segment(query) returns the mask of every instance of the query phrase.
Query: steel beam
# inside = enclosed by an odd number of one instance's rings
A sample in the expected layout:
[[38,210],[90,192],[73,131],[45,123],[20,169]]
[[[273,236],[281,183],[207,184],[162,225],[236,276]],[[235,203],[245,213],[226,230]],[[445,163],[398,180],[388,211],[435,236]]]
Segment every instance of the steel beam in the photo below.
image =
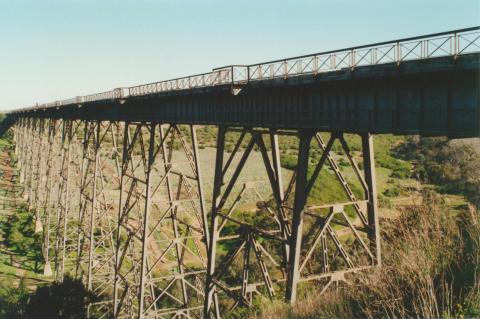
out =
[[300,259],[302,239],[304,211],[307,201],[307,191],[306,191],[310,146],[311,141],[314,135],[314,132],[306,130],[302,130],[300,133],[299,147],[298,148],[299,151],[296,170],[295,193],[292,222],[292,231],[290,239],[290,248],[289,265],[286,289],[286,300],[291,303],[296,302],[297,292],[297,287],[300,277],[299,266],[300,268]]
[[374,252],[376,265],[380,267],[382,263],[381,256],[381,246],[380,239],[381,241],[378,214],[378,206],[376,182],[374,152],[373,139],[373,135],[367,133],[362,135],[362,139],[363,157],[365,180],[367,184],[367,192],[366,196],[368,199],[367,207],[368,211],[368,220],[369,232],[368,236],[370,240],[372,252]]

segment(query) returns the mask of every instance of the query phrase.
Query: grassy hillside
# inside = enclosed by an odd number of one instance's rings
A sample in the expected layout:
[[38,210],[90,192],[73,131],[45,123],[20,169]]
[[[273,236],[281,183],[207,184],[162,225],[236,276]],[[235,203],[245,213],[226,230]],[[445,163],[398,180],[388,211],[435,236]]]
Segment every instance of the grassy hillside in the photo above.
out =
[[[380,138],[376,137],[377,175],[383,194],[380,198],[383,205],[380,211],[382,217],[394,217],[381,219],[383,262],[384,267],[357,275],[349,285],[344,285],[337,289],[331,289],[321,296],[315,284],[304,284],[297,304],[293,307],[282,303],[262,300],[247,314],[233,314],[232,317],[295,319],[328,318],[428,317],[459,318],[480,316],[480,220],[475,204],[479,206],[478,197],[480,191],[479,174],[480,170],[478,140],[466,141],[449,141],[441,139],[396,138],[387,136]],[[395,169],[401,167],[406,174],[397,174]],[[386,203],[384,198],[390,195],[393,199]],[[396,195],[407,196],[399,200]]]

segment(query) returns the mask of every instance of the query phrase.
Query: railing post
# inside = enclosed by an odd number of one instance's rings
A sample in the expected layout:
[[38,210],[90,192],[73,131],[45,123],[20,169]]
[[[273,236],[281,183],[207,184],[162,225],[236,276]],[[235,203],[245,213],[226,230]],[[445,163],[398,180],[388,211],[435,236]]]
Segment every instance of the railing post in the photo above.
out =
[[352,49],[350,52],[350,65],[351,69],[354,69],[355,67],[355,59],[354,52],[356,52]]
[[454,57],[456,58],[458,54],[459,50],[459,38],[457,33],[454,33]]

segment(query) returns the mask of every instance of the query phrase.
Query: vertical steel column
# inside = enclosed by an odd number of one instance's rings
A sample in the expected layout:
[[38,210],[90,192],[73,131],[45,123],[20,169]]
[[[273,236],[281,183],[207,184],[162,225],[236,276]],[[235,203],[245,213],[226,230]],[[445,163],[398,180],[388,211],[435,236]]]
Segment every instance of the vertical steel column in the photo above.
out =
[[199,203],[202,216],[203,226],[204,240],[206,249],[208,250],[210,240],[209,236],[208,221],[203,187],[203,178],[202,169],[200,163],[198,144],[197,136],[196,132],[196,128],[194,125],[190,125],[190,129],[192,142],[193,160],[195,164],[195,169],[197,173],[197,186],[199,198]]
[[381,249],[378,213],[377,191],[376,184],[374,152],[373,139],[373,135],[366,133],[361,136],[362,138],[363,157],[365,180],[368,187],[367,201],[368,216],[369,232],[368,236],[371,244],[371,249],[374,253],[377,267],[382,265],[381,256]]
[[[131,259],[131,264],[136,266],[141,261],[141,278],[132,278],[130,286],[131,294],[119,280],[118,296],[125,295],[125,299],[117,307],[117,317],[135,307],[135,311],[129,317],[152,318],[158,317],[165,318],[196,318],[201,316],[204,298],[203,286],[206,264],[204,259],[207,239],[205,234],[206,214],[204,204],[195,128],[183,126],[151,124],[151,128],[157,132],[146,131],[142,133],[136,131],[133,135],[129,149],[136,145],[141,147],[134,153],[127,151],[125,160],[130,163],[130,169],[124,173],[124,189],[127,194],[122,206],[131,209],[123,212],[124,223],[129,225],[132,240],[127,239],[122,241],[121,251],[125,251],[128,245],[134,246],[137,239],[142,246],[142,253],[140,257],[133,253],[125,254],[125,260]],[[120,277],[128,269],[125,262],[117,266]],[[150,134],[149,150],[144,150],[144,139]],[[139,280],[138,294],[134,293]],[[148,200],[148,210],[146,204],[142,204],[144,200]],[[141,222],[145,228],[135,226]],[[144,129],[150,127],[143,124]]]
[[[208,276],[206,290],[207,298],[204,308],[204,316],[217,317],[239,306],[251,306],[255,295],[264,293],[272,299],[275,295],[274,282],[284,282],[289,232],[288,219],[283,207],[284,195],[277,138],[274,131],[267,132],[250,128],[234,128],[220,127],[217,143],[217,157],[212,205],[211,241],[208,253]],[[242,173],[248,160],[260,155],[260,162],[264,164],[266,176],[260,170],[255,177],[246,181]],[[235,146],[224,165],[223,161],[226,141],[226,132],[231,132],[236,140]],[[256,186],[265,182],[269,183],[275,204],[264,199],[265,194]],[[223,247],[228,247],[225,255],[217,256],[216,247],[220,241]],[[271,155],[262,135],[270,137]],[[244,151],[239,151],[246,136],[250,137]],[[255,214],[249,204],[253,199],[255,204]],[[271,279],[272,274],[283,274],[280,278]],[[222,191],[224,178],[229,179]],[[241,185],[236,186],[237,182],[243,179]],[[252,151],[258,146],[258,153]],[[262,242],[270,242],[266,247]],[[237,268],[241,261],[242,269]],[[238,153],[240,158],[235,163]],[[278,251],[283,251],[279,257]],[[263,177],[267,180],[259,180]],[[253,223],[252,217],[256,219]]]
[[18,123],[22,120],[18,120],[12,125],[11,130],[13,131],[13,135],[14,151],[15,156],[18,157],[19,147],[18,149],[19,131],[20,123]]
[[[123,145],[120,180],[120,197],[118,211],[118,228],[116,239],[115,268],[113,305],[115,318],[142,318],[144,310],[143,298],[153,298],[151,293],[146,296],[148,269],[147,254],[148,231],[148,221],[151,204],[150,174],[155,156],[155,124],[135,123],[125,123],[123,141]],[[148,144],[144,141],[149,138]]]
[[[91,217],[96,201],[96,193],[95,189],[96,179],[96,170],[98,147],[98,140],[97,136],[99,123],[92,121],[86,121],[84,125],[83,151],[81,171],[81,181],[80,185],[78,229],[79,234],[77,244],[76,278],[84,278],[85,270],[81,268],[85,258],[84,254],[86,250],[90,251],[90,245],[89,241],[91,237]],[[87,268],[86,285],[88,287],[89,277]],[[89,259],[86,265],[90,265]]]
[[219,126],[218,130],[214,179],[212,205],[210,231],[210,241],[208,249],[207,262],[207,274],[205,286],[205,301],[203,318],[206,319],[214,317],[220,318],[220,314],[214,279],[217,241],[219,236],[218,228],[219,224],[218,205],[220,198],[223,181],[223,165],[225,145],[226,126]]
[[17,169],[17,173],[19,174],[21,167],[21,155],[20,150],[21,150],[20,146],[21,142],[21,136],[23,123],[23,118],[21,118],[16,120],[12,127],[13,135],[14,150],[15,158],[16,160],[15,165]]
[[35,232],[38,233],[43,231],[43,227],[40,215],[39,204],[39,193],[41,190],[39,186],[44,176],[42,175],[41,168],[44,160],[42,154],[44,153],[43,149],[44,139],[45,119],[37,119],[36,122],[37,125],[35,138],[33,144],[34,151],[31,154],[31,165],[29,195],[29,210],[33,207],[35,215]]
[[[40,220],[41,220],[41,210],[46,189],[45,190],[46,174],[47,164],[48,160],[47,156],[49,151],[49,135],[50,119],[40,119],[40,130],[38,152],[38,157],[36,157],[37,162],[36,165],[36,175],[34,179],[36,183],[35,186],[35,194],[34,209]],[[42,229],[46,226],[42,224]]]
[[[33,128],[33,122],[32,118],[27,118],[25,123],[24,130],[22,148],[21,153],[22,151],[22,163],[20,180],[22,183],[23,187],[22,191],[22,195],[23,199],[27,202],[27,208],[28,204],[29,188],[28,190],[29,180],[28,175],[30,164],[30,155],[33,151],[33,147],[25,147],[27,138],[31,141],[34,139]],[[29,150],[29,152],[26,151]]]
[[112,294],[115,266],[115,246],[116,218],[115,195],[119,186],[119,164],[118,159],[119,155],[117,141],[119,137],[118,122],[97,121],[94,125],[93,142],[94,147],[91,153],[92,178],[89,182],[90,190],[85,194],[92,194],[84,199],[88,200],[88,224],[87,239],[88,261],[85,265],[87,269],[87,288],[100,298],[100,301],[92,303],[88,307],[87,316],[98,312],[110,315],[112,304]]
[[23,183],[22,175],[23,163],[23,157],[22,159],[23,152],[22,148],[23,142],[23,134],[25,123],[25,118],[20,118],[20,119],[16,121],[15,126],[16,131],[15,142],[16,154],[17,162],[16,164],[18,169],[19,179],[19,183]]
[[147,258],[148,240],[149,236],[148,232],[150,219],[151,195],[151,191],[150,187],[151,183],[151,173],[155,158],[155,130],[156,124],[152,123],[150,126],[150,131],[148,151],[148,161],[145,173],[146,183],[145,194],[143,230],[141,253],[141,267],[140,282],[139,303],[138,318],[143,319],[145,310],[145,302],[146,292],[145,294],[148,271],[147,264]]
[[[172,183],[170,174],[166,173],[166,186],[168,199],[168,203],[170,212],[170,216],[174,238],[180,238],[179,227],[178,225],[177,214],[178,207],[176,201],[181,198],[174,198],[172,190]],[[164,166],[165,172],[167,172],[173,168],[172,163],[172,154],[167,154],[167,148],[165,143],[162,143],[161,150]],[[175,253],[178,259],[177,264],[178,272],[183,278],[185,270],[182,261],[181,263],[182,247],[179,241],[174,241]],[[188,303],[187,288],[184,280],[181,280],[180,282],[182,294],[182,300],[185,305],[189,304]],[[160,138],[163,140],[167,138],[164,131],[162,126],[160,126]],[[174,135],[172,135],[171,143],[173,148]],[[179,184],[183,181],[180,181],[178,186],[180,190],[181,185]],[[187,308],[187,316],[189,316]]]
[[271,180],[272,187],[274,190],[274,197],[277,203],[277,209],[279,212],[279,219],[281,227],[282,234],[285,241],[283,248],[283,253],[284,271],[287,271],[288,267],[289,258],[290,252],[290,244],[288,243],[291,233],[289,222],[285,207],[285,195],[284,190],[280,155],[278,139],[278,135],[274,132],[270,132],[270,141],[272,152],[272,162],[273,166],[272,168],[274,175],[274,179],[270,178]]
[[89,234],[88,233],[89,239],[88,238],[89,247],[88,260],[87,283],[87,289],[90,290],[92,289],[92,279],[93,257],[95,246],[94,238],[96,210],[97,202],[97,182],[98,170],[100,151],[100,131],[101,123],[97,121],[94,135],[95,139],[95,143],[93,156],[94,157],[93,166],[93,184],[92,197],[91,199],[92,203],[90,207]]
[[290,239],[290,248],[289,265],[286,290],[286,300],[291,303],[296,302],[297,292],[297,287],[300,277],[299,266],[300,268],[300,258],[302,241],[302,237],[304,210],[306,205],[307,197],[306,188],[307,184],[308,162],[309,160],[310,144],[315,132],[303,130],[300,133],[299,150],[296,173],[296,181],[292,225],[292,231]]
[[23,196],[25,199],[26,191],[26,175],[28,163],[28,155],[27,150],[32,151],[32,147],[27,147],[26,143],[27,139],[32,139],[33,135],[29,132],[32,122],[31,118],[22,118],[21,140],[20,143],[20,154],[19,158],[20,166],[20,172],[19,181],[23,187]]
[[73,129],[73,124],[71,120],[63,120],[61,140],[60,162],[58,196],[56,235],[55,242],[55,281],[63,281],[65,273],[65,264],[66,252],[68,219],[70,211],[70,183],[69,179],[70,175],[71,153],[71,148]]
[[[54,170],[51,174],[53,177],[50,193],[52,194],[50,208],[52,215],[51,219],[53,219],[52,226],[55,235],[54,246],[55,280],[62,281],[67,268],[66,259],[74,259],[72,253],[76,251],[77,243],[73,241],[78,235],[78,229],[74,227],[66,227],[72,222],[74,215],[72,211],[71,203],[76,196],[70,192],[71,183],[74,188],[78,188],[80,177],[79,169],[77,164],[81,159],[81,155],[74,152],[78,147],[77,138],[77,131],[81,123],[80,121],[66,120],[60,120],[56,129],[55,138],[55,142],[58,146],[54,155],[58,160],[55,159],[53,164]],[[76,206],[73,211],[77,210]]]
[[122,252],[121,249],[121,231],[123,216],[123,211],[122,207],[124,199],[124,183],[127,157],[127,153],[128,147],[130,141],[129,122],[124,122],[124,128],[122,153],[121,172],[119,194],[119,202],[117,223],[117,229],[115,259],[115,272],[113,292],[113,316],[118,319],[121,308],[120,303],[126,298],[125,294],[120,297],[119,293],[121,288],[121,283],[120,281],[125,279],[120,275],[121,265],[122,264],[121,257]]
[[50,120],[48,124],[48,129],[47,146],[45,162],[45,178],[42,177],[42,180],[45,179],[45,184],[41,186],[44,190],[44,193],[42,207],[44,218],[44,223],[43,227],[44,235],[44,246],[43,244],[45,266],[44,267],[44,276],[52,276],[52,271],[50,263],[50,239],[51,217],[51,208],[50,195],[53,190],[53,181],[56,179],[54,166],[56,146],[55,140],[57,120]]
[[39,140],[38,136],[39,134],[39,120],[32,118],[31,121],[30,131],[29,134],[32,138],[31,152],[27,156],[28,167],[26,169],[26,175],[27,187],[25,197],[28,203],[27,208],[30,211],[33,206],[34,195],[33,190],[33,177],[36,166],[36,162],[34,163],[35,156],[38,156]]

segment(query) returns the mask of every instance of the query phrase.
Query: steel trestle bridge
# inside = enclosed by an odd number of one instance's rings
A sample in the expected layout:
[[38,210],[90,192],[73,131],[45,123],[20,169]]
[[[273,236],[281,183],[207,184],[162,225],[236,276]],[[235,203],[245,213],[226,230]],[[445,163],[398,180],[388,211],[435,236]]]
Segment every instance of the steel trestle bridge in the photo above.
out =
[[[381,256],[373,142],[373,134],[417,134],[425,136],[480,137],[480,27],[464,29],[367,45],[250,65],[234,65],[214,69],[208,73],[125,88],[10,111],[1,126],[2,134],[12,127],[24,197],[35,218],[36,231],[43,233],[44,272],[60,282],[67,273],[82,279],[88,289],[101,296],[102,301],[89,306],[89,314],[100,314],[105,318],[218,318],[239,306],[251,306],[256,295],[296,302],[298,286],[314,281],[322,292],[361,271],[381,265]],[[217,125],[213,186],[206,190],[196,129],[206,125]],[[312,190],[327,167],[345,192],[343,201],[318,205],[312,203]],[[257,153],[265,168],[257,174],[263,176],[269,192],[266,196],[260,189],[259,181],[246,181],[240,177]],[[286,136],[296,142],[295,162],[286,181],[281,166],[283,159],[280,145]],[[362,149],[352,150],[344,133],[359,135]],[[338,152],[346,159],[355,181],[339,167]]]

